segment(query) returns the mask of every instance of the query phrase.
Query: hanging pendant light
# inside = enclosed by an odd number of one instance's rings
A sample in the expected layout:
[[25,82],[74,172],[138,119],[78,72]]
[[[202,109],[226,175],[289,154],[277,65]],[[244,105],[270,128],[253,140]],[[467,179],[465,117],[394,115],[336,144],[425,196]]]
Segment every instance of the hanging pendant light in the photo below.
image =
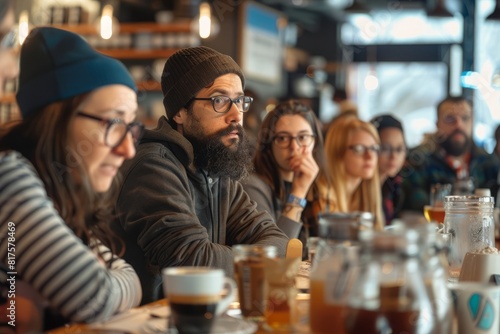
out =
[[118,19],[114,15],[114,9],[111,4],[107,4],[103,6],[101,15],[97,21],[97,29],[102,39],[108,40],[114,35],[118,35],[120,27],[119,28],[119,23]]
[[192,31],[198,33],[201,39],[205,39],[213,37],[217,35],[220,29],[220,24],[216,17],[214,16],[212,12],[210,3],[207,1],[202,1],[199,5],[199,13],[197,17],[192,20],[191,27]]
[[24,42],[29,33],[29,17],[28,12],[25,10],[20,13],[18,31],[18,41],[21,46]]
[[202,2],[201,4],[200,2],[199,13],[199,34],[201,38],[205,39],[209,37],[211,33],[211,27],[212,23],[211,16],[211,11],[210,4],[207,2]]

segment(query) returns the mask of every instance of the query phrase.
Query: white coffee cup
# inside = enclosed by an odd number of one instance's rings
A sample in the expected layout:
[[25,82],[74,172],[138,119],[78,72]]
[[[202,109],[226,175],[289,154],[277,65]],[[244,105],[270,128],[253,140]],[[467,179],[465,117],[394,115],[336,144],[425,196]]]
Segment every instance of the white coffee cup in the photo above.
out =
[[500,286],[473,282],[459,282],[457,283],[450,283],[449,286],[455,299],[455,312],[457,320],[458,334],[498,334],[500,330]]
[[[162,270],[163,284],[165,295],[168,298],[174,323],[179,333],[194,333],[209,332],[215,318],[223,313],[235,299],[237,289],[235,281],[231,278],[225,277],[224,270],[207,267],[171,267]],[[225,295],[222,294],[226,288]]]

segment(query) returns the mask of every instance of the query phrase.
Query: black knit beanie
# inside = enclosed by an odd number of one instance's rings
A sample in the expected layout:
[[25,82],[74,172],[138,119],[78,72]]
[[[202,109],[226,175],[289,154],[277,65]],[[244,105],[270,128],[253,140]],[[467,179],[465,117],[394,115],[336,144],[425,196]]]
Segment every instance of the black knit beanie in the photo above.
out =
[[94,49],[79,35],[63,30],[50,27],[33,28],[21,47],[20,62],[19,86],[16,98],[23,118],[30,116],[42,108],[54,102],[64,100],[93,90],[107,85],[118,84],[127,86],[137,92],[135,83],[124,65],[119,61],[101,54]]
[[384,129],[387,128],[396,128],[404,132],[403,129],[401,122],[392,116],[388,114],[383,114],[385,115],[380,115],[375,117],[370,121],[375,127],[379,133]]
[[164,67],[161,80],[161,84],[164,97],[163,101],[166,111],[167,117],[172,120],[179,110],[183,107],[195,96],[197,92],[211,83],[217,78],[225,74],[234,73],[238,75],[241,79],[243,89],[245,84],[244,76],[238,64],[229,56],[220,53],[208,47],[202,46],[182,49],[169,57]]

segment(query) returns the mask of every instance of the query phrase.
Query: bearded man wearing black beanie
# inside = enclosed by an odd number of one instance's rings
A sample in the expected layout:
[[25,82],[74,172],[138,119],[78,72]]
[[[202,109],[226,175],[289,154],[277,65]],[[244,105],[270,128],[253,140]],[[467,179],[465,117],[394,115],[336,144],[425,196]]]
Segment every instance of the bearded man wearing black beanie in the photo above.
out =
[[254,244],[273,245],[278,248],[278,255],[284,255],[288,239],[281,231],[267,212],[258,212],[238,181],[247,174],[250,163],[249,145],[242,127],[243,112],[248,110],[253,98],[243,96],[245,78],[238,64],[230,57],[204,46],[180,50],[168,59],[164,68],[161,81],[166,115],[160,118],[155,129],[146,131],[138,149],[136,157],[121,170],[124,179],[117,205],[117,212],[121,213],[114,225],[115,229],[125,239],[126,251],[124,257],[137,270],[143,289],[143,304],[162,297],[161,269],[174,266],[208,266],[224,269],[228,277],[233,275],[233,258],[231,246],[237,244]]

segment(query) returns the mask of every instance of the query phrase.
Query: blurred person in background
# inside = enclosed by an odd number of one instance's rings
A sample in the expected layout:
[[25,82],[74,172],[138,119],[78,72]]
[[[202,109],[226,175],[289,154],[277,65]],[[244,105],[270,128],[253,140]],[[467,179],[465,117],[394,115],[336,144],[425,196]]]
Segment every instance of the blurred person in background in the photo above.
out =
[[[62,30],[47,27],[33,29],[21,47],[19,87],[16,97],[23,119],[12,125],[0,141],[0,236],[0,303],[4,303],[0,308],[4,312],[11,303],[6,295],[12,283],[6,280],[15,272],[15,329],[20,333],[35,332],[60,326],[69,322],[90,322],[103,320],[139,304],[141,297],[141,289],[139,279],[132,267],[116,255],[120,244],[110,229],[116,195],[115,176],[122,162],[135,156],[135,145],[142,135],[143,125],[134,121],[138,107],[135,83],[123,64],[96,51],[78,35]],[[1,331],[9,329],[10,314],[3,314]]]
[[262,101],[258,95],[253,90],[249,89],[245,89],[244,92],[245,96],[253,98],[253,100],[248,111],[243,114],[243,127],[247,136],[250,147],[250,154],[253,158],[257,144],[257,139],[258,133],[262,123],[262,115],[264,108]]
[[325,170],[325,162],[323,141],[320,123],[311,108],[295,100],[289,100],[279,104],[265,117],[259,132],[257,149],[253,159],[254,167],[254,172],[242,182],[246,191],[252,200],[256,201],[258,210],[271,213],[281,230],[291,238],[299,238],[305,246],[308,236],[317,236],[317,217],[319,210],[319,190],[316,181],[318,174]]
[[385,220],[382,209],[381,188],[378,170],[378,155],[380,151],[380,141],[377,131],[373,125],[358,118],[353,114],[347,114],[336,118],[329,128],[325,140],[325,152],[327,164],[328,177],[331,182],[331,187],[328,183],[328,179],[321,177],[322,205],[328,212],[342,212],[346,213],[358,211],[369,212],[375,216],[375,229],[382,229],[385,224]]
[[349,113],[353,113],[357,115],[358,115],[358,108],[355,102],[352,100],[348,98],[346,90],[342,88],[335,88],[333,98],[333,102],[337,105],[338,109],[338,114]]
[[390,225],[392,220],[398,216],[402,207],[404,196],[402,189],[402,177],[400,173],[405,163],[407,149],[405,141],[403,128],[401,122],[391,115],[386,114],[374,117],[371,122],[377,130],[380,138],[380,151],[378,159],[378,170],[382,187],[382,202],[386,225]]
[[[437,130],[433,137],[410,151],[407,158],[403,183],[405,197],[403,209],[423,213],[424,206],[430,204],[430,189],[433,184],[450,184],[454,185],[453,191],[456,195],[459,190],[455,185],[462,180],[472,184],[476,188],[489,188],[492,194],[497,194],[497,180],[500,167],[500,161],[498,157],[489,154],[483,149],[478,147],[473,141],[473,108],[471,102],[462,96],[448,96],[437,105]],[[473,193],[474,189],[469,189],[469,193]]]

